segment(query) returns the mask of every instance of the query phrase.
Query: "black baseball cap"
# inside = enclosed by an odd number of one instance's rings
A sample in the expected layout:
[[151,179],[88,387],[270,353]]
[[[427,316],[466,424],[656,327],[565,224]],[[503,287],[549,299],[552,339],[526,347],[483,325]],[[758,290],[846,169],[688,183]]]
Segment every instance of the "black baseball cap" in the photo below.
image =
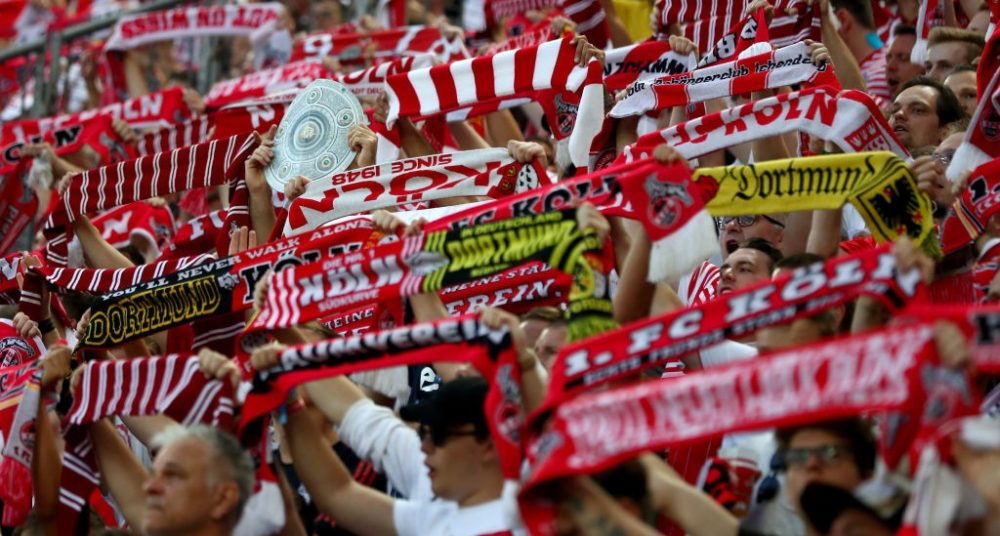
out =
[[813,482],[806,486],[800,497],[800,504],[809,522],[817,532],[824,534],[828,533],[836,520],[845,512],[851,510],[863,512],[883,525],[886,529],[895,533],[901,524],[905,503],[893,507],[890,512],[880,512],[854,494],[841,488],[817,482]]
[[485,416],[484,405],[489,387],[485,380],[478,376],[466,376],[444,383],[428,397],[420,402],[402,407],[399,414],[403,420],[422,424],[436,430],[452,429],[469,424],[474,424],[478,435],[488,435],[488,427]]

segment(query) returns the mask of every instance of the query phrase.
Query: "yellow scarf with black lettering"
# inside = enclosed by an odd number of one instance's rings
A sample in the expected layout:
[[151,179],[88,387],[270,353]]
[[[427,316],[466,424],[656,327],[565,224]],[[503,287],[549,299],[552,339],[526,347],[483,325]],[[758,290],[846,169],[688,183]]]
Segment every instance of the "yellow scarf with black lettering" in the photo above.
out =
[[863,153],[803,157],[753,164],[698,169],[694,173],[696,180],[715,179],[719,189],[706,207],[713,216],[733,216],[813,210],[836,209],[849,202],[858,210],[875,239],[880,242],[893,241],[904,235],[909,236],[929,254],[939,257],[940,247],[933,226],[931,200],[918,189],[916,181],[905,162],[891,152],[869,152]]

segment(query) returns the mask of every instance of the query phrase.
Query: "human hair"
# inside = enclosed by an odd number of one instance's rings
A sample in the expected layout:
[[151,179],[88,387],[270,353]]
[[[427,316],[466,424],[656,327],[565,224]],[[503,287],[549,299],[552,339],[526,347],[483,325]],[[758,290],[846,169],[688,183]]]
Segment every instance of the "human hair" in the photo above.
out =
[[935,27],[930,32],[928,38],[928,48],[938,44],[950,42],[960,42],[965,44],[966,56],[964,63],[970,63],[982,54],[985,43],[983,36],[973,31],[963,29],[948,27]]
[[976,73],[977,69],[974,65],[968,64],[962,64],[954,67],[949,75],[950,76],[957,73],[970,71]]
[[966,115],[962,107],[954,93],[948,87],[937,81],[925,76],[918,76],[904,83],[900,89],[900,93],[909,88],[919,86],[926,86],[934,89],[938,92],[938,97],[935,110],[939,121],[940,126],[946,126],[962,118]]
[[752,249],[762,252],[769,258],[770,262],[768,268],[770,273],[783,258],[783,254],[776,246],[766,239],[758,237],[754,237],[745,240],[739,244],[739,248]]
[[875,29],[874,16],[871,5],[870,0],[832,0],[831,5],[836,9],[846,9],[865,29]]
[[239,491],[239,498],[233,513],[236,520],[240,518],[247,502],[253,494],[254,480],[254,469],[252,459],[232,435],[217,428],[204,425],[182,426],[170,426],[154,436],[150,446],[157,451],[179,441],[194,439],[204,442],[211,450],[214,458],[209,464],[208,483],[213,487],[227,480],[234,481]]
[[948,125],[946,132],[946,137],[955,134],[960,133],[964,133],[968,128],[970,124],[970,118],[964,117]]
[[916,30],[914,26],[905,24],[898,24],[893,28],[892,35],[893,37],[905,35],[909,35],[916,36]]
[[563,319],[563,313],[558,308],[550,306],[537,306],[520,316],[520,321],[537,320],[551,323]]
[[859,417],[841,419],[810,423],[799,426],[780,428],[775,431],[778,453],[785,453],[790,447],[791,441],[798,432],[805,430],[821,430],[837,437],[846,442],[862,477],[867,478],[873,474],[876,461],[877,445],[871,423]]

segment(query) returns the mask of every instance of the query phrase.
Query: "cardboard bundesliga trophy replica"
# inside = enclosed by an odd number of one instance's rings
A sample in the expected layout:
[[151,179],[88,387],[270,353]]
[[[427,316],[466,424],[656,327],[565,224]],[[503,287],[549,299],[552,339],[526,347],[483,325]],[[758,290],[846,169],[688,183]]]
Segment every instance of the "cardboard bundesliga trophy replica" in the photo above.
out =
[[346,170],[355,158],[357,153],[348,145],[348,133],[351,127],[358,123],[369,124],[357,98],[343,84],[327,79],[320,79],[312,82],[297,95],[286,111],[275,136],[274,158],[265,171],[265,177],[269,185],[278,192],[284,191],[285,183],[297,176],[302,175],[312,181]]

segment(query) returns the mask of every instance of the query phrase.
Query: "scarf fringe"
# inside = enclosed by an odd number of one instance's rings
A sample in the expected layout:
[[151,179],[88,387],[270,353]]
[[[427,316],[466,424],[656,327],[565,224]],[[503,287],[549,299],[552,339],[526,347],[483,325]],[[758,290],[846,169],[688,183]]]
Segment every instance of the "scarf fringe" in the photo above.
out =
[[654,241],[652,246],[648,276],[649,282],[675,281],[683,274],[692,270],[700,263],[714,254],[718,247],[718,238],[716,234],[714,220],[706,210],[701,210],[673,233],[662,239]]

